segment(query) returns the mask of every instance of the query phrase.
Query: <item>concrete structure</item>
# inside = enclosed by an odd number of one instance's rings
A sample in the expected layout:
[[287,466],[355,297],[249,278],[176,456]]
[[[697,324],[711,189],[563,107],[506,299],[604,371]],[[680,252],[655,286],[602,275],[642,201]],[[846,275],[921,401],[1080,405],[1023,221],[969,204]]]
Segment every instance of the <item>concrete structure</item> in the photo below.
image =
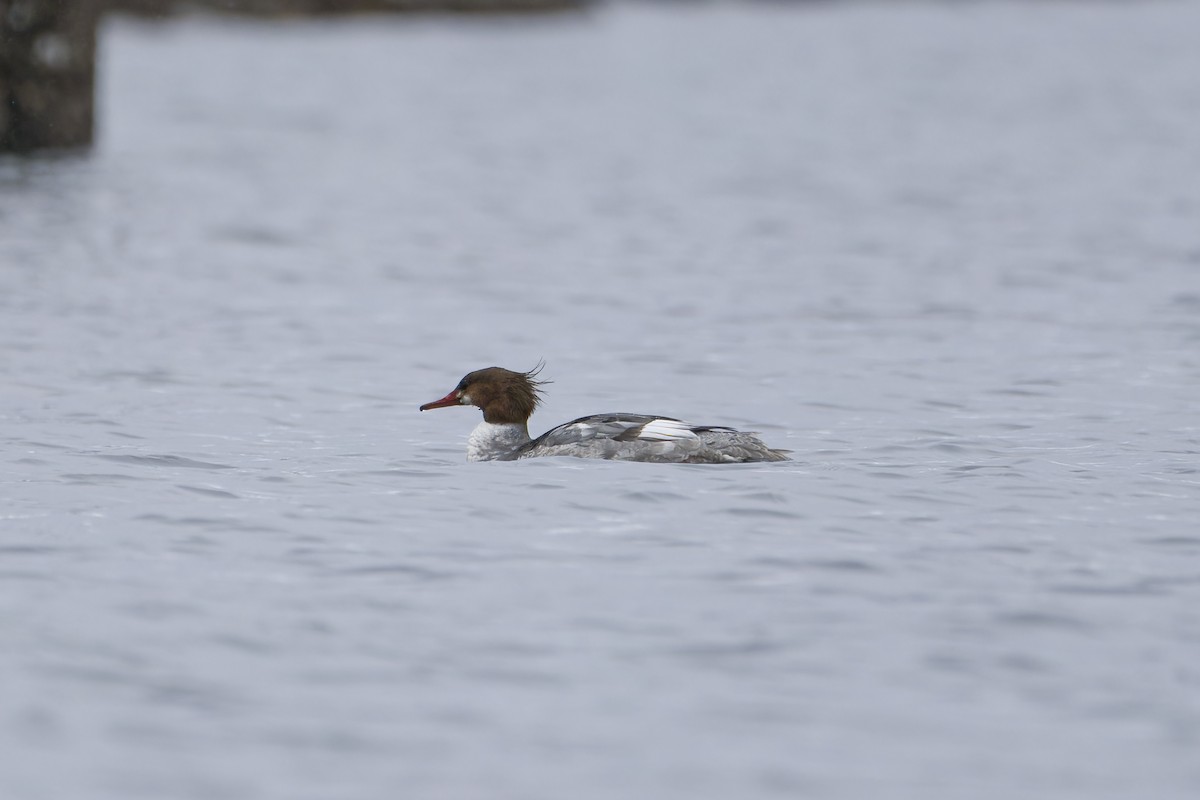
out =
[[100,0],[0,0],[0,151],[24,152],[37,149],[85,147],[92,142],[96,28]]
[[97,20],[103,10],[118,10],[147,15],[168,15],[181,9],[201,7],[214,12],[237,13],[265,16],[316,15],[363,12],[409,12],[496,13],[558,11],[583,7],[588,0],[189,0],[186,4],[173,0],[0,0],[0,153],[87,147],[92,143],[93,131],[96,36]]

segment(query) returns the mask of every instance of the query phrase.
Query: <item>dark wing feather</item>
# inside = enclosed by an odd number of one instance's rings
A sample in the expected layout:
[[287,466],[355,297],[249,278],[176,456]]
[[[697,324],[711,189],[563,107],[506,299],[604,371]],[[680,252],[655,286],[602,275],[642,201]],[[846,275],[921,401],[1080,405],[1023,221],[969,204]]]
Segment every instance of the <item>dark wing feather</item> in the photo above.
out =
[[598,439],[610,439],[618,441],[635,441],[644,427],[655,420],[680,421],[673,418],[662,416],[618,412],[585,416],[557,426],[505,456],[502,460],[514,460],[520,458],[522,454],[543,446],[548,447],[568,445]]
[[512,460],[541,455],[558,455],[638,461],[672,461],[678,463],[721,463],[787,460],[786,451],[772,450],[753,434],[722,426],[693,425],[671,417],[625,413],[611,413],[582,417],[554,428],[499,459]]

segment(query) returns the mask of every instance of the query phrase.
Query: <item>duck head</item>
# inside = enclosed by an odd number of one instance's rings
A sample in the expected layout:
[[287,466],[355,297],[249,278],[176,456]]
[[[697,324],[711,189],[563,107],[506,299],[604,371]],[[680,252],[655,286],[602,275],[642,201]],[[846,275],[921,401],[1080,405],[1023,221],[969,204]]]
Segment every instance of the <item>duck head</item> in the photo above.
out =
[[468,373],[451,392],[441,399],[419,406],[422,411],[461,405],[479,407],[486,422],[497,424],[526,423],[541,400],[541,387],[546,381],[535,380],[543,365],[539,365],[529,372],[517,372],[498,367],[489,367]]

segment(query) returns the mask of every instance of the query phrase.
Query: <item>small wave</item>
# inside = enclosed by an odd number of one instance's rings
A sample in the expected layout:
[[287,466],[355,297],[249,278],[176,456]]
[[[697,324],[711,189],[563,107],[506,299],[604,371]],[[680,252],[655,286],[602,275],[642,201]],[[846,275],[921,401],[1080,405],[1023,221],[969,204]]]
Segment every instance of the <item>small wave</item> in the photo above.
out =
[[137,455],[125,454],[121,455],[99,454],[95,457],[110,461],[141,466],[216,470],[220,469],[233,469],[231,465],[200,461],[173,455]]

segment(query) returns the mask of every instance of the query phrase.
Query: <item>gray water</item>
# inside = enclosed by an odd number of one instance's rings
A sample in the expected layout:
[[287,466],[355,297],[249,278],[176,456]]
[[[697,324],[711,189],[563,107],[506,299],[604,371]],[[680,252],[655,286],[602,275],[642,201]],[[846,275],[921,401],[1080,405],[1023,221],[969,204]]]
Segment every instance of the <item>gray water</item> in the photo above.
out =
[[[0,162],[0,794],[5,800],[241,798],[1190,798],[1200,795],[1200,116],[1200,4],[974,4],[607,6],[583,17],[248,23],[192,17],[156,25],[111,19],[103,30],[100,143],[90,157]],[[587,413],[633,410],[756,430],[795,461],[724,468],[570,461],[464,464],[474,410],[416,411],[482,365],[527,369],[541,357],[552,385],[532,432]]]

